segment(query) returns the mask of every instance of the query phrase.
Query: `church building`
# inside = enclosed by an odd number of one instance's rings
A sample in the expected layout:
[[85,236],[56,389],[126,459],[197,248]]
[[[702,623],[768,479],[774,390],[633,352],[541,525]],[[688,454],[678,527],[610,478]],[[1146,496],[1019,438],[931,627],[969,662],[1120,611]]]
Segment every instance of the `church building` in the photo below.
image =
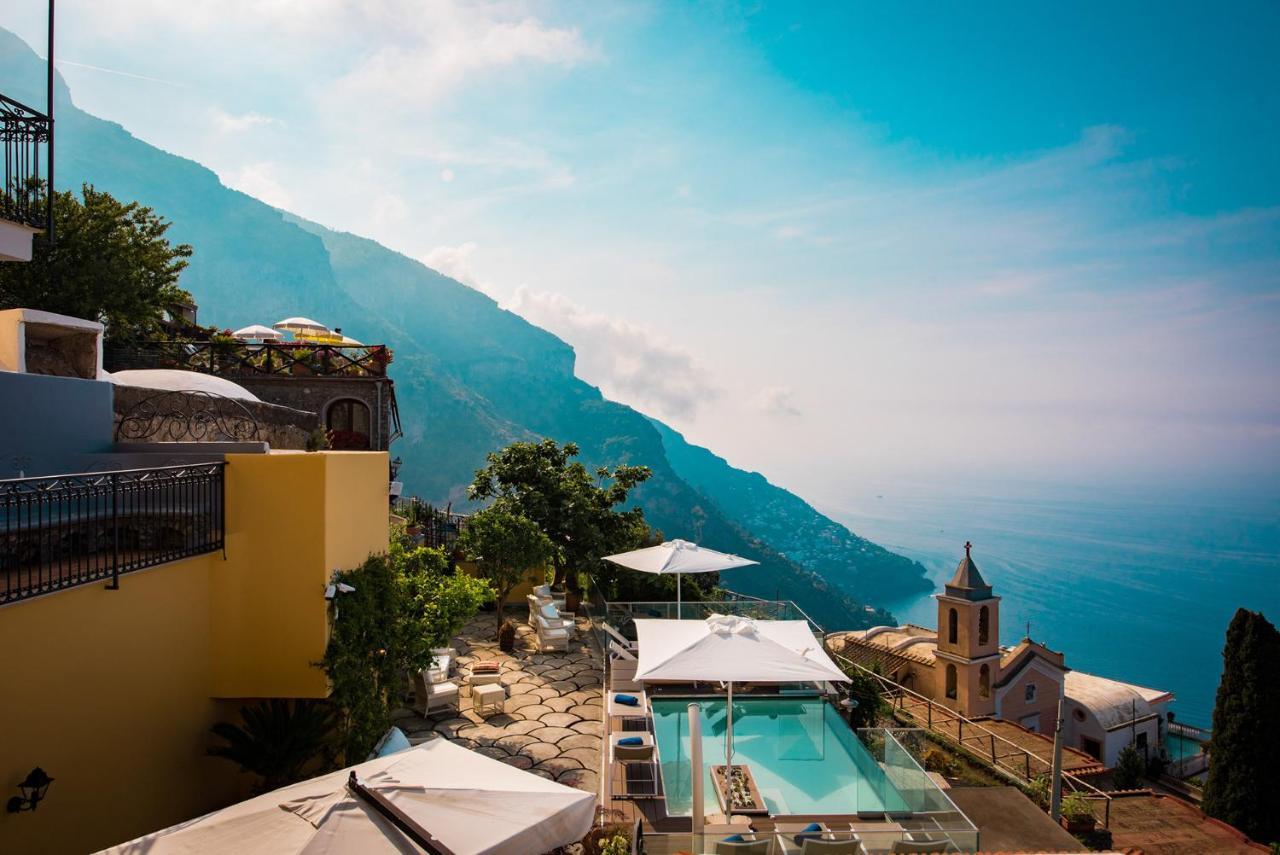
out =
[[1163,742],[1166,707],[1174,695],[1079,672],[1067,667],[1063,654],[1026,637],[1010,648],[999,644],[1000,599],[983,577],[971,555],[973,545],[965,543],[965,555],[941,593],[937,594],[937,630],[911,624],[895,627],[881,626],[831,637],[833,644],[847,657],[912,691],[972,719],[993,718],[1012,722],[1030,731],[1053,734],[1059,697],[1064,697],[1064,743],[1094,757],[1108,767],[1115,766],[1121,748],[1133,742],[1149,757],[1160,751]]

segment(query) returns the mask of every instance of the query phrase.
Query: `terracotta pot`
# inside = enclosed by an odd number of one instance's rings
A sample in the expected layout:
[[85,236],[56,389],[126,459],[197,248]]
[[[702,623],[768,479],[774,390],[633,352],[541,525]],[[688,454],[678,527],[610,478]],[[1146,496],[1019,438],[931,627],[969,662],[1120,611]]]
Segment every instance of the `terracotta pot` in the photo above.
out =
[[1072,835],[1086,835],[1092,833],[1096,826],[1096,818],[1091,815],[1083,817],[1069,818],[1065,815],[1060,818],[1061,825]]

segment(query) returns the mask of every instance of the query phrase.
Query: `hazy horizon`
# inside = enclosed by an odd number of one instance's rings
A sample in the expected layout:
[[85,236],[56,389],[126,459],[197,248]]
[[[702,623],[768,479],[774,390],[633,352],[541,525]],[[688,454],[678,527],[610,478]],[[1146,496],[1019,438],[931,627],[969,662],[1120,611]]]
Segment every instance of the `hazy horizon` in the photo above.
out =
[[[1280,26],[1280,6],[1061,8],[1051,4],[815,9],[762,5],[683,9],[658,5],[301,0],[184,5],[128,0],[110,6],[66,0],[58,5],[59,67],[78,105],[160,147],[209,165],[228,185],[321,223],[374,238],[480,290],[576,347],[580,376],[740,465],[820,503],[841,502],[848,482],[982,478],[1012,482],[1274,489],[1280,470],[1280,160],[1272,149],[1280,121],[1280,74],[1266,52]],[[0,19],[43,55],[45,3],[15,0]],[[323,319],[359,337],[359,319]]]

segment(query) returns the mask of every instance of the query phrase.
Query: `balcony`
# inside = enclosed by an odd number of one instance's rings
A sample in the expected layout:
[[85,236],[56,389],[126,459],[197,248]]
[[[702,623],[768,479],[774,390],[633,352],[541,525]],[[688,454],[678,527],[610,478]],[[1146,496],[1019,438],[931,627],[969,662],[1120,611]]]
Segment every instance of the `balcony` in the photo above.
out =
[[49,197],[44,191],[43,181],[47,178],[53,124],[47,116],[21,103],[0,95],[0,143],[3,147],[3,184],[0,188],[0,260],[30,261],[31,255],[31,239],[35,232],[49,227],[52,213]]
[[0,480],[0,606],[76,586],[105,581],[114,586],[122,574],[222,549],[224,541],[224,462]]
[[385,345],[356,346],[292,342],[255,344],[246,342],[162,340],[125,345],[109,345],[104,354],[105,367],[110,371],[141,369],[178,369],[232,378],[287,376],[341,378],[386,378],[391,352]]

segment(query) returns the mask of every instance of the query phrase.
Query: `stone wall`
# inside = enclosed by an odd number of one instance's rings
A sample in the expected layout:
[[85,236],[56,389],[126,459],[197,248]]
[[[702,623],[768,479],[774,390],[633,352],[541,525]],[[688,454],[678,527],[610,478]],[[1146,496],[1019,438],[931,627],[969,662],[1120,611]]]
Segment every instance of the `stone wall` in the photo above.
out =
[[291,375],[272,376],[237,376],[234,381],[263,400],[286,407],[314,412],[322,425],[326,423],[326,414],[333,403],[345,399],[360,400],[370,409],[370,450],[387,450],[391,440],[391,404],[394,394],[392,381],[384,378],[352,377],[326,377]]
[[[302,450],[306,448],[308,439],[321,423],[317,413],[271,403],[247,401],[236,401],[244,406],[256,421],[260,430],[259,439],[268,443],[272,449],[289,449]],[[141,402],[152,396],[166,394],[163,390],[118,385],[114,388],[114,417],[112,431],[113,436],[122,418]],[[202,440],[189,434],[165,438],[172,442],[189,442]],[[182,395],[186,393],[177,392],[171,394]]]

